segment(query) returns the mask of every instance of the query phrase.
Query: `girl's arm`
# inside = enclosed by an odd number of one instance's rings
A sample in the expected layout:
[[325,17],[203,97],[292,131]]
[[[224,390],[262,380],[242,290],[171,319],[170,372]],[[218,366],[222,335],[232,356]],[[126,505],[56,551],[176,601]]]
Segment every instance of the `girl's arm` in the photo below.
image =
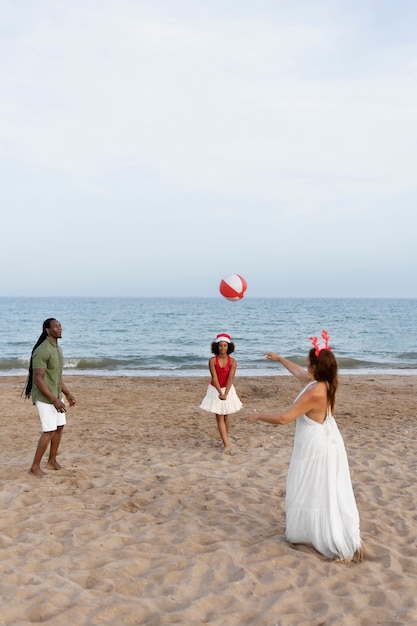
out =
[[281,363],[292,375],[302,382],[305,383],[309,382],[311,379],[309,374],[304,368],[273,352],[268,352],[263,355],[267,358],[272,361],[277,361]]
[[236,370],[237,364],[236,360],[232,357],[231,358],[231,365],[228,377],[227,384],[225,389],[224,396],[227,396],[233,383]]
[[211,357],[209,360],[209,368],[211,375],[213,384],[218,392],[220,395],[221,393],[221,388],[219,384],[217,373],[215,367],[215,357]]

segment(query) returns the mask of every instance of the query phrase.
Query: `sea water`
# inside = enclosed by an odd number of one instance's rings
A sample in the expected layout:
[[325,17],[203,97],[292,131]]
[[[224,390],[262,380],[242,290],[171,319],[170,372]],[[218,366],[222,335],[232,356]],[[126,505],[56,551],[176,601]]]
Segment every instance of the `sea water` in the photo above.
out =
[[26,373],[32,347],[41,333],[43,320],[51,316],[59,319],[64,329],[60,344],[64,353],[66,374],[129,376],[208,376],[207,362],[211,355],[210,344],[220,331],[231,335],[236,347],[234,355],[238,363],[237,376],[259,376],[288,374],[283,367],[264,358],[265,351],[274,351],[302,365],[311,346],[309,336],[320,336],[322,329],[329,331],[331,345],[338,360],[341,373],[356,373],[417,374],[417,299],[356,299],[246,298],[235,303],[219,298],[0,298],[0,375],[20,375]]

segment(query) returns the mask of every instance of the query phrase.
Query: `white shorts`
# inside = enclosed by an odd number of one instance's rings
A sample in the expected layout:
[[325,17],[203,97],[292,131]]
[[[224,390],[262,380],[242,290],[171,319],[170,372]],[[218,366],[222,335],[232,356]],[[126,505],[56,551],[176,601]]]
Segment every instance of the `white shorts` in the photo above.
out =
[[45,403],[38,401],[35,402],[39,415],[43,432],[49,432],[57,430],[57,426],[62,426],[66,424],[66,418],[65,413],[61,413],[57,411],[53,404]]

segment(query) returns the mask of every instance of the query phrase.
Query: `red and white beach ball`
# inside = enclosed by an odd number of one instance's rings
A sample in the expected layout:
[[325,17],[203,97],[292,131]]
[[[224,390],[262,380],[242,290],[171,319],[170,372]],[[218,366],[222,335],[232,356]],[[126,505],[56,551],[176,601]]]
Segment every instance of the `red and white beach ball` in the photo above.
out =
[[221,280],[219,290],[222,296],[231,301],[237,301],[243,298],[247,289],[247,284],[245,279],[241,276],[237,274],[230,274]]

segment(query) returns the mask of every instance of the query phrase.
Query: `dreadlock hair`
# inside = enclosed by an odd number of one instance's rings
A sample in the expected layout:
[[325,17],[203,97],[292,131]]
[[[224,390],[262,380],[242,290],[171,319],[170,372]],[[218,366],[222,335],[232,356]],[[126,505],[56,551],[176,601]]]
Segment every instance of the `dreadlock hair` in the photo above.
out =
[[313,369],[313,378],[319,382],[323,381],[327,383],[327,393],[328,403],[333,413],[335,405],[336,393],[338,385],[338,365],[335,357],[333,353],[330,349],[321,349],[317,356],[315,348],[311,348],[309,352],[309,361]]
[[32,389],[33,381],[33,366],[32,364],[33,354],[36,348],[47,338],[47,334],[46,329],[50,327],[52,321],[56,321],[56,318],[47,318],[43,323],[42,332],[32,350],[30,359],[27,379],[25,388],[23,393],[25,398],[30,398]]

